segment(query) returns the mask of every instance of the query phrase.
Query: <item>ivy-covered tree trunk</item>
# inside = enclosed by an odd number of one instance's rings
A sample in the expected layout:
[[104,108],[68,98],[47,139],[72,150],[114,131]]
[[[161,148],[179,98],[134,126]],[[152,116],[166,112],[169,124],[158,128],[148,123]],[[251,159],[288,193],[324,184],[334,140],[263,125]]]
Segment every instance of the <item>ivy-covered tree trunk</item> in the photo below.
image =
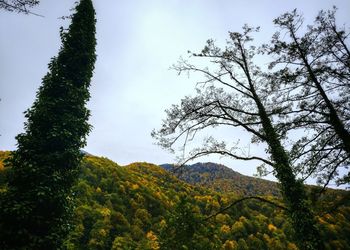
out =
[[311,249],[318,250],[325,249],[321,241],[318,229],[316,227],[316,219],[308,204],[305,189],[301,181],[298,181],[291,168],[289,158],[284,148],[281,143],[275,130],[272,125],[270,120],[258,96],[256,96],[256,102],[258,107],[263,129],[267,139],[266,141],[273,160],[275,164],[273,165],[277,178],[281,184],[281,192],[285,201],[288,206],[288,211],[295,233],[295,237],[298,243],[299,249]]
[[37,97],[32,107],[24,113],[27,120],[25,124],[25,132],[17,136],[18,147],[7,163],[8,169],[8,190],[0,198],[0,249],[58,249],[62,243],[70,226],[68,219],[71,205],[71,188],[77,176],[78,166],[82,158],[80,150],[86,143],[86,137],[92,127],[88,124],[89,112],[85,106],[89,98],[89,88],[96,58],[95,51],[96,42],[95,37],[95,12],[91,0],[81,0],[76,7],[76,11],[72,18],[72,22],[67,32],[61,31],[62,45],[58,56],[53,58],[49,64],[49,73],[42,79],[42,84],[37,93]]
[[293,225],[296,240],[300,249],[320,250],[324,248],[320,238],[319,232],[316,226],[316,220],[315,216],[307,203],[307,196],[302,182],[297,180],[295,175],[292,170],[290,163],[289,157],[281,143],[278,135],[275,130],[263,104],[257,93],[251,78],[247,60],[242,48],[242,58],[246,69],[248,81],[252,96],[257,108],[263,131],[268,145],[268,149],[274,164],[273,165],[277,178],[280,182],[281,192],[288,207],[289,216]]

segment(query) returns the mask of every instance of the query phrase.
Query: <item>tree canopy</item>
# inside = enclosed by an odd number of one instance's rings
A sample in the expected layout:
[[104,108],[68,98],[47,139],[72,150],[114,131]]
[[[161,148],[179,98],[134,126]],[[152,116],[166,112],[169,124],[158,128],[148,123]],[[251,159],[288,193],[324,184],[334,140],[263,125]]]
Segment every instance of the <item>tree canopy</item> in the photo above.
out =
[[[220,213],[215,214],[239,200],[243,197],[225,191],[215,192],[202,187],[200,182],[195,185],[191,185],[178,179],[160,167],[152,164],[144,163],[136,163],[125,166],[121,166],[104,157],[86,156],[81,163],[79,179],[73,187],[76,203],[71,224],[73,228],[64,243],[63,249],[174,249],[171,244],[176,244],[181,249],[238,249],[287,249],[294,250],[298,249],[292,236],[292,228],[284,210],[269,203],[262,202],[255,199],[247,199]],[[350,240],[348,236],[350,232],[350,206],[348,198],[337,210],[324,212],[323,203],[318,213],[317,218],[320,224],[320,233],[327,249],[348,249],[350,245]],[[323,200],[333,204],[335,199],[339,199],[349,193],[341,190],[329,190]],[[281,199],[264,193],[260,196],[276,203],[282,203]],[[0,171],[0,193],[3,186],[1,175],[8,170],[6,166],[4,171]],[[8,152],[0,152],[0,162],[8,156]]]

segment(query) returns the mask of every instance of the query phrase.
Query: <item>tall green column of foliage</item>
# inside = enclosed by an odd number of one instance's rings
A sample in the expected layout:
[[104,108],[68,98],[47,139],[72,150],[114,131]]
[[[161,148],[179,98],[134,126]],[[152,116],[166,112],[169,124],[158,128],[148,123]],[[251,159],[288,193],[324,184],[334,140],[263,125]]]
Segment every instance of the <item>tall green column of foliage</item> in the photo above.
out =
[[67,32],[61,31],[62,46],[57,57],[53,58],[49,64],[49,73],[42,79],[42,84],[37,93],[37,97],[32,107],[24,113],[27,120],[25,124],[25,132],[17,136],[18,148],[12,155],[7,164],[10,169],[8,173],[8,190],[0,198],[0,249],[58,249],[70,226],[68,220],[71,201],[70,190],[77,176],[78,166],[82,157],[80,150],[86,143],[86,137],[91,127],[88,123],[89,111],[85,106],[89,98],[89,88],[96,58],[95,51],[96,42],[95,35],[95,12],[91,0],[81,0],[76,7],[76,11],[72,18],[72,22]]

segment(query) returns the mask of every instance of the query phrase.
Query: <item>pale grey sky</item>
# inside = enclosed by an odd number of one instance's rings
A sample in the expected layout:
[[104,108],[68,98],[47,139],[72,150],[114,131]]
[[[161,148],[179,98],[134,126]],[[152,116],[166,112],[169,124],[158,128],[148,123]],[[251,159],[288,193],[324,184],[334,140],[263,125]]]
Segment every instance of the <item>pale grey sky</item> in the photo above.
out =
[[[338,7],[337,18],[340,24],[349,23],[350,0],[286,0],[282,1],[268,0],[186,0],[127,0],[94,0],[97,15],[97,61],[91,88],[91,99],[89,104],[92,114],[90,122],[94,127],[88,138],[88,144],[85,150],[93,154],[107,157],[122,165],[137,161],[144,161],[159,164],[174,161],[174,157],[156,146],[150,135],[151,129],[159,127],[165,115],[164,110],[172,104],[178,104],[181,98],[193,92],[195,85],[195,77],[177,76],[176,72],[169,70],[170,66],[175,63],[181,55],[186,56],[187,50],[200,51],[208,38],[212,38],[222,44],[227,38],[228,31],[239,31],[245,23],[255,26],[261,26],[262,30],[258,36],[259,42],[267,42],[275,31],[271,20],[286,11],[296,8],[304,14],[306,23],[311,23],[320,9],[329,9],[334,5]],[[51,57],[56,55],[60,46],[59,26],[67,27],[67,22],[57,18],[70,14],[69,9],[73,6],[74,0],[43,0],[33,11],[46,17],[10,13],[0,10],[0,96],[1,100],[0,105],[0,150],[14,150],[16,142],[14,137],[23,130],[24,111],[31,106],[42,77],[47,73],[47,65]],[[255,172],[256,162],[248,164],[215,157],[202,159],[222,163],[244,174],[251,175]],[[245,140],[245,133],[224,131],[222,137]]]

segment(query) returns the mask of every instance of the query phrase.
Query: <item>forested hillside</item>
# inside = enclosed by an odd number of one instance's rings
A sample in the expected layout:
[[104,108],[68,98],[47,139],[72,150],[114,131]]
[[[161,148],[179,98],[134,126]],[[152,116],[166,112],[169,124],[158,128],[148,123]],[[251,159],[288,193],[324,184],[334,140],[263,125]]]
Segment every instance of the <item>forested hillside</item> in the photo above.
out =
[[232,192],[238,195],[267,195],[280,196],[280,192],[277,183],[275,182],[264,180],[243,175],[223,165],[209,162],[205,163],[199,163],[190,165],[186,165],[178,169],[171,164],[164,164],[160,166],[169,171],[182,180],[193,185],[199,185],[220,192]]
[[[144,163],[136,163],[123,167],[103,157],[86,156],[82,164],[80,177],[74,188],[73,198],[77,201],[72,222],[73,229],[65,243],[65,249],[241,249],[297,249],[292,238],[292,228],[283,210],[268,203],[254,200],[248,200],[239,203],[224,212],[206,220],[208,216],[212,215],[241,197],[231,192],[226,194],[190,185],[179,180],[160,167],[152,164]],[[330,213],[318,217],[323,239],[326,243],[327,249],[349,249],[350,245],[350,208],[349,204]],[[6,192],[4,177],[6,170],[1,170],[1,192]],[[277,204],[283,205],[280,200],[271,196],[265,196],[264,198]],[[8,152],[0,152],[1,162],[7,157]],[[343,193],[339,192],[332,196],[332,200],[336,200]]]

